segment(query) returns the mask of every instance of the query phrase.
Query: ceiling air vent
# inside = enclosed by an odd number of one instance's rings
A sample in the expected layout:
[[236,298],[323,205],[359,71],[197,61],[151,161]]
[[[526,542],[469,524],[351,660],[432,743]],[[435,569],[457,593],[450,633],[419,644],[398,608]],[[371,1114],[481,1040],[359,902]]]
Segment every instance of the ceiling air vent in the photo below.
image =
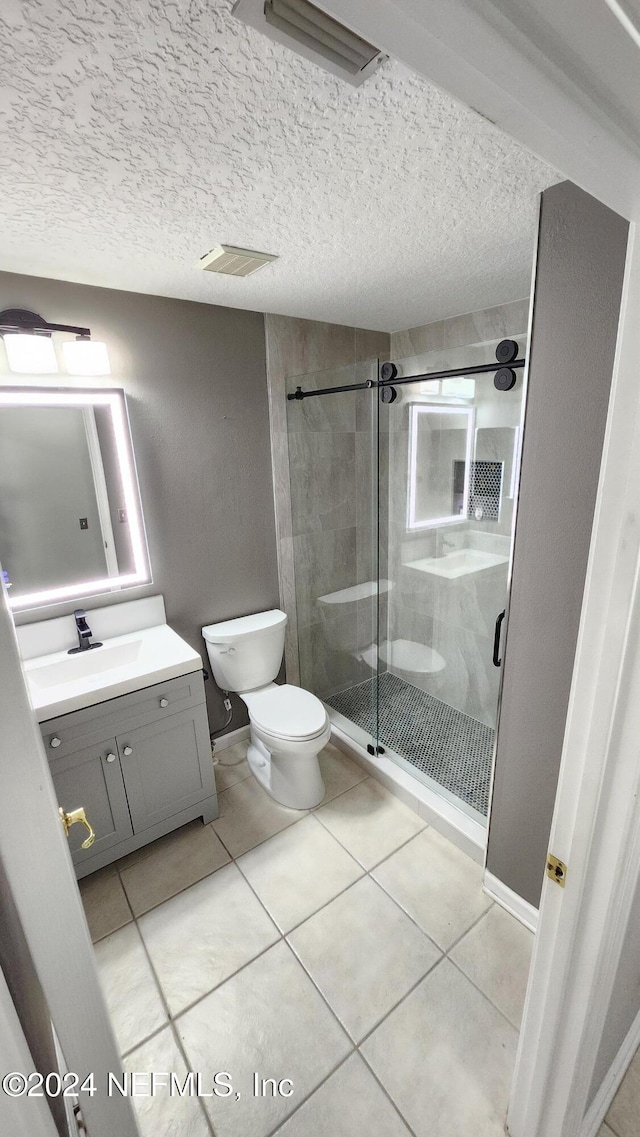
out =
[[388,57],[375,47],[306,0],[238,0],[233,9],[235,16],[280,43],[299,53],[353,85],[360,85]]
[[219,245],[201,258],[198,263],[202,270],[238,276],[247,276],[253,274],[266,264],[275,260],[277,256],[245,249],[224,245]]

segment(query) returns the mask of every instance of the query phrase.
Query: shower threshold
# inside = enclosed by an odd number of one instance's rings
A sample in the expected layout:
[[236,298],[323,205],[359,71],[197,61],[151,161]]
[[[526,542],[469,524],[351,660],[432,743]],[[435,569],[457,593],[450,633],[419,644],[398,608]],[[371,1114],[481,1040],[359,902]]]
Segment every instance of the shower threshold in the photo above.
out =
[[377,733],[379,744],[391,750],[412,767],[418,776],[422,775],[445,791],[448,798],[458,801],[485,820],[488,812],[495,730],[430,695],[395,675],[386,672],[378,676],[324,699],[327,705],[370,735],[376,738],[376,685],[378,686]]

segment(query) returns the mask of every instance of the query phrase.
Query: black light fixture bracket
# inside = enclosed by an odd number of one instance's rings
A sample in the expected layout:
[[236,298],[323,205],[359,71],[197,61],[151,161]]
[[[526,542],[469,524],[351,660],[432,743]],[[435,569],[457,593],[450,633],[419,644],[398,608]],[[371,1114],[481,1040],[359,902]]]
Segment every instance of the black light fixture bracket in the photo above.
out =
[[25,309],[6,309],[0,313],[0,334],[9,333],[21,333],[50,336],[52,332],[65,332],[81,338],[90,338],[91,333],[89,328],[47,322],[38,314]]

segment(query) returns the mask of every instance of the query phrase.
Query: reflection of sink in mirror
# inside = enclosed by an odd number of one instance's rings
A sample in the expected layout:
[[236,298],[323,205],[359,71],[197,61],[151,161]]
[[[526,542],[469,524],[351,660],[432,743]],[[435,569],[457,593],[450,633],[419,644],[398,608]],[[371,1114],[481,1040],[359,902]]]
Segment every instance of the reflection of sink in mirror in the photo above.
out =
[[141,638],[130,642],[111,646],[106,646],[78,654],[72,658],[36,667],[29,671],[29,681],[38,687],[47,688],[76,681],[85,677],[99,675],[135,662],[139,656],[142,643]]
[[424,558],[406,563],[404,567],[446,578],[453,579],[500,565],[508,563],[507,556],[471,548],[465,548],[450,552],[443,556]]

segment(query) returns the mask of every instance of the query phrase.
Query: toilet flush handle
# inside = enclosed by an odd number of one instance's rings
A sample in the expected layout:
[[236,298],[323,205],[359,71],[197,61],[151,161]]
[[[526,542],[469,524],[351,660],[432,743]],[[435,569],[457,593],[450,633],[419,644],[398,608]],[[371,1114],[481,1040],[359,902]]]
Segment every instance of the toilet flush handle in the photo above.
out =
[[220,650],[219,654],[235,654],[235,648],[230,645],[225,648],[221,650]]

